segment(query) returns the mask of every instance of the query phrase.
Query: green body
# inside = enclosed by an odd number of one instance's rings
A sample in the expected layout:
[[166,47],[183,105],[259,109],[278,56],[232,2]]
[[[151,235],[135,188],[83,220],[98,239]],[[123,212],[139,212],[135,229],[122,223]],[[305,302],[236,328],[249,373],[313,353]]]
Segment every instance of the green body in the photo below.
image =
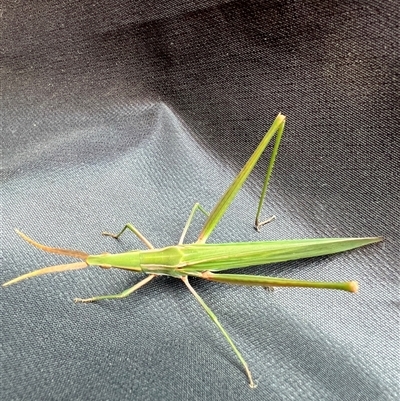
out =
[[[342,290],[357,293],[358,286],[357,282],[320,282],[251,275],[217,273],[226,270],[332,254],[345,251],[376,242],[381,241],[382,237],[308,239],[212,244],[205,244],[208,238],[243,184],[266,147],[273,137],[276,137],[260,198],[254,226],[257,230],[273,218],[260,222],[259,217],[285,125],[285,117],[279,114],[270,128],[243,168],[209,214],[199,204],[195,204],[189,216],[178,245],[157,249],[130,223],[126,224],[119,234],[102,233],[118,239],[126,229],[132,231],[149,249],[113,254],[90,255],[81,251],[51,247],[38,243],[17,230],[18,234],[29,243],[45,251],[81,259],[82,262],[47,267],[24,274],[3,284],[7,286],[25,279],[45,274],[85,268],[90,265],[97,265],[104,268],[118,268],[148,275],[132,287],[118,294],[97,296],[83,299],[75,298],[76,302],[89,302],[126,297],[159,275],[167,275],[181,279],[223,334],[244,367],[251,387],[255,387],[251,373],[244,359],[230,337],[211,310],[188,282],[189,276],[230,284],[272,287],[276,286],[293,287],[306,287]],[[182,244],[192,219],[197,209],[208,216],[196,242],[192,244]]]
[[139,250],[116,254],[89,255],[86,260],[87,265],[98,265],[104,267],[113,267],[136,272],[141,272],[151,275],[166,275],[178,278],[192,276],[229,284],[272,287],[273,286],[300,287],[335,289],[356,292],[358,288],[357,282],[321,282],[293,279],[285,279],[274,277],[237,274],[216,274],[212,273],[231,269],[286,261],[317,256],[327,255],[352,249],[382,240],[378,237],[370,238],[333,238],[269,241],[216,244],[195,244],[171,246],[159,249]]
[[137,250],[116,254],[89,255],[86,260],[86,264],[111,267],[149,274],[166,275],[176,277],[187,275],[199,276],[195,273],[207,271],[213,272],[245,267],[293,260],[336,253],[356,248],[380,240],[375,237],[371,238],[333,238],[269,241],[214,244],[186,244],[146,250]]

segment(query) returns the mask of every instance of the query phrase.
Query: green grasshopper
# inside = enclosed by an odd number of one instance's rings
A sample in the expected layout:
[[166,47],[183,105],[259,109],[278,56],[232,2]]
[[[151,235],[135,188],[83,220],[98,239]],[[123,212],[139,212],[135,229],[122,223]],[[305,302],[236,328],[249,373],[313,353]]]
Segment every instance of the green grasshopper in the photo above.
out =
[[[247,375],[250,387],[255,387],[252,375],[245,360],[215,315],[189,283],[188,278],[195,277],[217,282],[239,285],[270,287],[280,286],[285,287],[306,287],[343,290],[357,293],[358,285],[357,281],[343,282],[319,282],[251,275],[217,273],[230,269],[293,260],[337,253],[381,241],[383,237],[347,238],[330,238],[249,242],[214,244],[205,244],[208,238],[243,184],[266,147],[276,134],[275,141],[260,197],[254,226],[257,231],[275,217],[260,222],[259,218],[285,125],[285,115],[279,114],[250,158],[211,212],[207,213],[203,207],[197,203],[193,206],[179,241],[177,245],[157,249],[131,224],[127,223],[118,234],[103,232],[103,234],[118,239],[126,229],[130,230],[147,246],[148,250],[137,250],[116,254],[105,253],[97,255],[90,255],[81,251],[50,247],[38,243],[17,230],[18,234],[29,243],[44,251],[81,259],[82,262],[47,267],[24,274],[3,284],[7,286],[28,278],[44,274],[85,268],[91,265],[96,265],[102,268],[116,268],[146,274],[145,278],[130,288],[118,294],[98,296],[85,299],[76,298],[74,302],[90,302],[108,299],[124,298],[143,286],[159,275],[165,275],[181,279],[223,334],[242,364]],[[184,238],[197,210],[208,216],[196,242],[192,244],[184,244]]]

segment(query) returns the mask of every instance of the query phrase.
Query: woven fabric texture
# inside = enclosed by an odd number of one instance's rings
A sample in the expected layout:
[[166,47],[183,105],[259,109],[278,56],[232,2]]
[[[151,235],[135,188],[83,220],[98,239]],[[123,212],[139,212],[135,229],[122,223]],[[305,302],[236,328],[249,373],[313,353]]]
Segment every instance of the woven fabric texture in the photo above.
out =
[[[75,305],[72,298],[117,293],[141,280],[139,274],[95,268],[39,277],[0,290],[1,309],[0,400],[250,400],[387,401],[399,399],[399,207],[400,203],[399,120],[399,8],[396,1],[162,1],[59,1],[5,2],[2,20],[2,229],[1,282],[34,269],[71,260],[35,250],[14,234],[14,227],[45,244],[97,253],[143,248],[143,244],[128,232],[118,241],[99,235],[104,230],[116,232],[130,221],[157,247],[176,244],[193,203],[199,202],[210,211],[249,156],[279,111],[287,116],[287,123],[263,214],[278,218],[257,234],[252,227],[268,151],[208,241],[214,243],[298,238],[383,235],[386,241],[353,252],[316,259],[248,268],[245,273],[328,281],[359,280],[359,294],[305,289],[263,290],[191,280],[194,287],[213,310],[247,360],[259,387],[250,390],[242,366],[220,333],[180,280],[161,276],[126,299]],[[194,241],[204,219],[198,214],[188,234],[188,241]]]

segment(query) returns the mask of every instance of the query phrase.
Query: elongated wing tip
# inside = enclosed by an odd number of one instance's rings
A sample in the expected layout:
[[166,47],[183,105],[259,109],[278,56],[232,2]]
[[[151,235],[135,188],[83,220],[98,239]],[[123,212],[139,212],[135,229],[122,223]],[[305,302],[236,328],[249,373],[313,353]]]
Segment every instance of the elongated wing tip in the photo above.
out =
[[377,237],[368,237],[350,238],[351,239],[358,240],[364,242],[364,243],[359,246],[361,246],[370,244],[380,242],[384,240],[384,237],[380,236],[375,236]]
[[384,237],[382,236],[378,236],[374,237],[369,237],[359,238],[362,239],[369,240],[371,242],[379,242],[384,240]]

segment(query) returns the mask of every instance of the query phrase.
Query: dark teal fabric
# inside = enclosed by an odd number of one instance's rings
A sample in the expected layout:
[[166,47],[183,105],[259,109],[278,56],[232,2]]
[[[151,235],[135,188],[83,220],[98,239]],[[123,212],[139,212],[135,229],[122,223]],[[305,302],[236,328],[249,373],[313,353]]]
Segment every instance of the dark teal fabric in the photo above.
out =
[[[40,277],[1,289],[0,400],[342,400],[385,401],[399,399],[399,164],[399,91],[398,4],[394,1],[271,1],[71,1],[5,2],[2,20],[2,175],[1,282],[34,269],[73,260],[44,253],[28,245],[13,232],[15,227],[42,243],[94,253],[118,252],[145,247],[129,232],[118,241],[99,235],[104,230],[116,232],[127,222],[133,223],[157,248],[177,243],[192,205],[197,201],[210,211],[251,153],[279,111],[287,115],[287,124],[263,213],[265,217],[275,214],[278,218],[257,234],[252,227],[267,156],[260,164],[210,238],[209,243],[317,237],[384,235],[385,242],[340,255],[250,268],[245,273],[315,280],[358,280],[360,294],[304,289],[279,289],[274,292],[193,280],[192,284],[219,319],[245,357],[259,387],[250,390],[242,367],[223,337],[179,279],[160,277],[126,299],[75,305],[73,298],[122,292],[140,280],[141,274],[94,268]],[[187,240],[194,241],[204,219],[197,214]]]

